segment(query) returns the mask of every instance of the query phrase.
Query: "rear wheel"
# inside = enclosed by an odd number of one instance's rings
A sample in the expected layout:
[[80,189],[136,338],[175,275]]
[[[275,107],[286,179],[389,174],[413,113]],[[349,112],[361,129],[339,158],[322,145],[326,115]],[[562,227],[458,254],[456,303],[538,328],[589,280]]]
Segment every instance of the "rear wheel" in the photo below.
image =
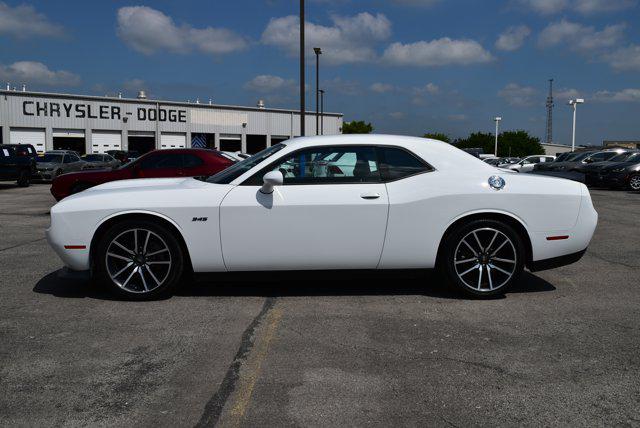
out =
[[640,174],[635,174],[631,176],[629,182],[629,186],[631,189],[632,190],[636,191],[640,190]]
[[475,220],[462,225],[446,238],[442,260],[444,270],[451,283],[458,289],[469,295],[478,296],[490,296],[503,293],[511,287],[523,271],[525,250],[522,239],[512,227],[504,222],[486,219],[488,220]]
[[17,185],[20,187],[28,187],[30,184],[30,172],[25,170],[24,170],[22,171],[21,171],[17,181]]
[[152,221],[138,220],[128,220],[113,226],[107,231],[99,242],[95,257],[96,272],[99,280],[121,296],[131,300],[149,300],[169,294],[179,281],[183,271],[183,252],[178,241],[172,232]]

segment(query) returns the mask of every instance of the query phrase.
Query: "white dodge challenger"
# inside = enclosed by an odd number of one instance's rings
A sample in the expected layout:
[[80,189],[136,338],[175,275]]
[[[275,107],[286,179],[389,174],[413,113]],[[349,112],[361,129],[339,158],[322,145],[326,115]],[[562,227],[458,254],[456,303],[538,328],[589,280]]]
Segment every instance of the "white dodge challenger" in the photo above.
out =
[[48,241],[70,271],[85,271],[129,299],[149,299],[171,291],[185,272],[366,269],[441,269],[453,285],[472,295],[486,296],[505,292],[518,278],[525,267],[534,272],[575,262],[584,254],[598,222],[588,189],[581,183],[552,177],[504,172],[444,142],[422,138],[376,135],[339,135],[293,139],[266,149],[205,180],[189,178],[128,180],[105,183],[64,199],[51,208],[51,224],[47,232]]

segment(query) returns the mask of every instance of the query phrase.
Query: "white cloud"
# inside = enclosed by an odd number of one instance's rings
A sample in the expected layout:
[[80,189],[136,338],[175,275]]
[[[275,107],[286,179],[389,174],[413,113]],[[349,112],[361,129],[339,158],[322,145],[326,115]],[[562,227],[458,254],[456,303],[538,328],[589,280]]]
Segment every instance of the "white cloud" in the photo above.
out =
[[626,9],[635,6],[638,2],[635,0],[520,0],[520,3],[532,10],[539,13],[548,15],[555,14],[565,11],[574,11],[583,14],[590,14],[602,12],[611,12]]
[[429,7],[430,7],[441,1],[439,0],[393,0],[394,3],[401,5],[408,6]]
[[291,79],[285,79],[281,77],[272,75],[258,75],[246,83],[245,82],[244,89],[262,93],[270,93],[283,90],[290,91],[297,89],[295,80]]
[[169,51],[175,53],[187,53],[194,50],[209,54],[223,54],[241,50],[246,48],[248,44],[244,38],[230,30],[223,28],[206,27],[201,29],[195,28],[187,24],[176,25],[172,18],[155,9],[144,6],[136,6],[134,7],[123,7],[118,10],[117,15],[118,26],[117,31],[120,38],[133,49],[146,55],[152,54],[158,51]]
[[396,42],[387,47],[383,55],[383,60],[391,64],[398,65],[431,66],[456,65],[465,65],[490,62],[493,58],[491,54],[487,51],[476,41],[467,39],[461,40],[455,40],[447,37],[430,41],[422,41],[406,44]]
[[392,118],[397,120],[402,119],[406,117],[406,113],[401,111],[393,111],[395,112],[390,112],[389,115]]
[[505,100],[509,104],[513,106],[522,107],[529,106],[535,103],[537,95],[537,92],[535,88],[526,86],[522,86],[515,83],[510,83],[498,92],[498,96]]
[[572,50],[588,54],[593,54],[597,51],[613,47],[621,41],[626,25],[622,24],[610,25],[599,31],[592,27],[568,21],[564,19],[560,21],[549,25],[540,33],[538,41],[541,47],[550,47],[558,45],[566,45]]
[[520,3],[528,7],[536,12],[543,14],[552,14],[560,12],[570,6],[569,0],[520,0]]
[[554,92],[554,99],[562,102],[577,98],[584,98],[583,94],[579,91],[575,89],[571,88],[562,88]]
[[620,48],[610,53],[605,54],[602,59],[614,69],[620,71],[640,71],[640,45],[631,45],[626,47]]
[[425,105],[426,101],[429,96],[434,96],[440,92],[440,88],[435,84],[431,82],[419,87],[414,87],[411,89],[412,97],[411,104],[420,105]]
[[35,8],[29,5],[20,5],[12,7],[3,2],[0,2],[0,34],[9,35],[18,38],[24,38],[40,36],[45,37],[59,37],[65,34],[62,26],[53,23],[44,15],[36,11]]
[[605,90],[596,92],[593,97],[594,101],[609,102],[640,102],[640,89],[631,88],[627,88],[620,91],[614,92]]
[[0,65],[0,80],[13,82],[47,86],[75,86],[79,84],[81,80],[79,76],[73,73],[64,70],[52,71],[43,63],[32,61],[21,61],[8,65]]
[[513,51],[519,49],[523,44],[525,39],[531,34],[531,30],[525,25],[520,25],[518,26],[513,26],[509,27],[500,35],[495,44],[495,47],[500,50],[507,51]]
[[377,82],[373,83],[370,87],[371,90],[378,93],[384,93],[393,91],[395,88],[393,85],[385,83]]
[[579,13],[588,14],[600,12],[608,12],[626,9],[636,5],[636,0],[575,0],[575,8]]
[[[335,15],[331,17],[333,26],[325,26],[307,22],[305,26],[305,39],[309,55],[313,54],[312,47],[321,46],[323,50],[321,60],[333,64],[355,63],[371,61],[377,58],[375,48],[376,44],[389,38],[391,34],[391,22],[382,14],[374,15],[364,12],[353,16],[347,17]],[[265,44],[282,48],[290,55],[294,56],[299,54],[299,18],[293,15],[271,19],[269,23],[263,32],[261,40]]]

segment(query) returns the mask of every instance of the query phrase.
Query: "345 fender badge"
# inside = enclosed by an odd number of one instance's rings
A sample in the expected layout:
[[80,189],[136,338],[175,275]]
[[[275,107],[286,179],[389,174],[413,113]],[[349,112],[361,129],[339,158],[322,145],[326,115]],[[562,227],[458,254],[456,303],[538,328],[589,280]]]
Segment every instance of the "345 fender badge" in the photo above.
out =
[[209,219],[206,217],[193,217],[192,220],[192,222],[205,222]]

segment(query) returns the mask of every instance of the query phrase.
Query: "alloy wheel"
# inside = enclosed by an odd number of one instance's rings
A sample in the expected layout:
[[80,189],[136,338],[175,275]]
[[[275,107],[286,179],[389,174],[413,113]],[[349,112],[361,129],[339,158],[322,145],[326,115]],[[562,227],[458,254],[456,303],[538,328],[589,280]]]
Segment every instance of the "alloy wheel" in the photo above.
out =
[[105,257],[106,270],[113,283],[126,292],[142,294],[151,292],[161,286],[168,278],[172,265],[171,252],[166,242],[157,234],[150,230],[142,228],[127,229],[115,237],[108,245]]
[[518,260],[515,245],[505,233],[490,227],[474,229],[462,238],[455,249],[454,264],[455,272],[461,282],[469,288],[477,292],[492,292],[504,286],[515,274]]
[[640,175],[635,175],[630,178],[629,185],[630,186],[632,190],[640,190]]

